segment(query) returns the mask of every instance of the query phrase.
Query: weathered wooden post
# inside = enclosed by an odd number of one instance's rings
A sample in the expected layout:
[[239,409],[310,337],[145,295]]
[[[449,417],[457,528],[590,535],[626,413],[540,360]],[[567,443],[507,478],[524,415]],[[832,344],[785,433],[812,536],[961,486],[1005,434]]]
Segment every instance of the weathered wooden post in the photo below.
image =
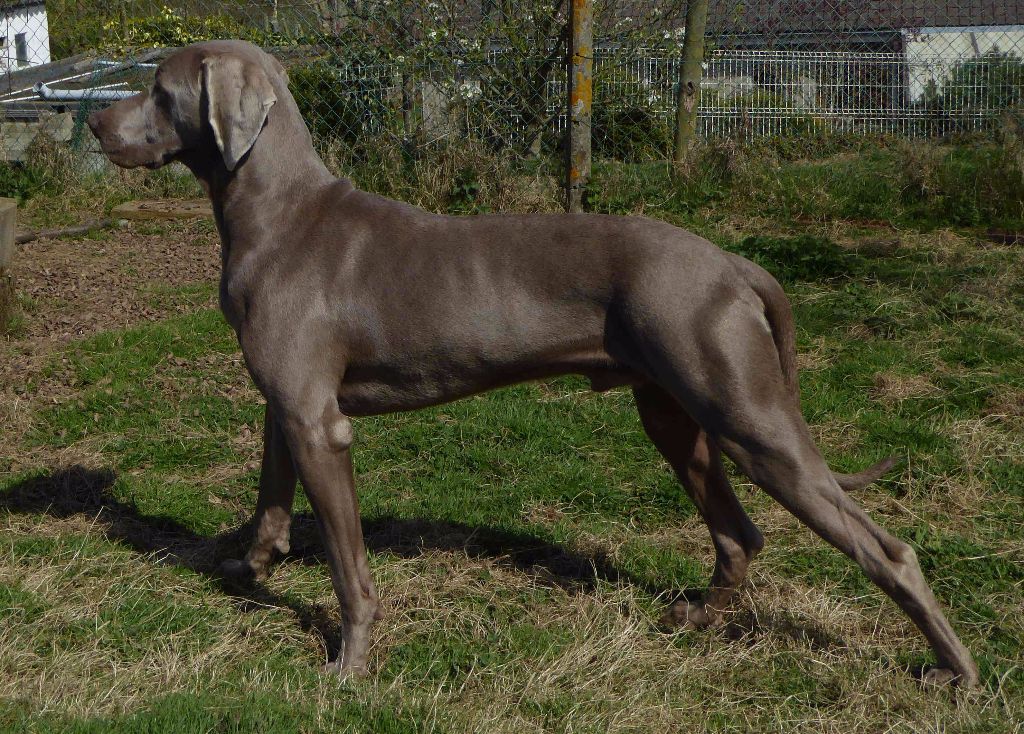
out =
[[687,6],[685,33],[683,44],[679,78],[673,158],[675,164],[681,162],[688,148],[696,136],[697,118],[704,53],[705,32],[708,7],[708,0],[689,0]]
[[0,198],[0,334],[5,331],[13,311],[14,293],[12,278],[8,271],[14,254],[17,202],[10,198]]
[[593,0],[571,0],[570,64],[568,74],[569,108],[568,112],[569,122],[568,132],[569,136],[566,191],[567,195],[567,211],[578,212],[583,210],[584,193],[591,174],[591,121],[593,94]]

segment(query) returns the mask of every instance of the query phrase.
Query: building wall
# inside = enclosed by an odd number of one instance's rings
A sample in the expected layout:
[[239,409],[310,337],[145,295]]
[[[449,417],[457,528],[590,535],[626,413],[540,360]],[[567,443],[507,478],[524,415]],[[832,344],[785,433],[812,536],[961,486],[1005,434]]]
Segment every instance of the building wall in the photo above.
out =
[[1019,57],[1024,57],[1024,25],[1011,26],[986,26],[912,29],[904,31],[906,54],[909,67],[908,89],[911,101],[919,101],[932,83],[939,92],[957,63],[981,56],[995,50],[1011,53]]
[[[0,34],[4,41],[3,48],[0,48],[0,71],[50,62],[50,54],[46,8],[41,4],[36,7],[19,8],[5,12],[0,27]],[[18,58],[18,37],[24,33],[25,53],[26,59],[20,62]]]

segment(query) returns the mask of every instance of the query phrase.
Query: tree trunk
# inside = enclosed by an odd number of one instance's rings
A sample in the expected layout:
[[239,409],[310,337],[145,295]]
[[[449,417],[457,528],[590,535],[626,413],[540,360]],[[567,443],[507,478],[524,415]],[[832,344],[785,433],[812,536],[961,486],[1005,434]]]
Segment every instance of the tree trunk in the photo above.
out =
[[674,162],[679,163],[696,136],[702,67],[704,58],[704,41],[708,4],[708,0],[689,0],[687,7],[685,32],[679,78],[675,135],[673,157]]

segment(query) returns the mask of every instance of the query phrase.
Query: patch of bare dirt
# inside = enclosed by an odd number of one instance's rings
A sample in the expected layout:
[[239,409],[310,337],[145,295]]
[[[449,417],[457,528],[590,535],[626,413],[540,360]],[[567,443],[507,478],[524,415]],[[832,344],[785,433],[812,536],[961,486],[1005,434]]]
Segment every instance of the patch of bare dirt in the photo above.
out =
[[[44,374],[52,353],[64,345],[103,331],[126,328],[144,322],[158,320],[196,309],[196,297],[167,292],[193,285],[217,283],[220,265],[219,242],[216,232],[207,222],[183,222],[158,227],[129,224],[123,228],[107,231],[101,239],[42,239],[18,247],[10,269],[21,304],[22,318],[14,333],[0,342],[0,466],[15,460],[23,437],[39,407],[66,399],[71,389],[60,369]],[[215,297],[209,296],[209,306],[215,305]]]
[[158,302],[153,296],[154,289],[179,287],[200,283],[214,283],[219,275],[219,242],[216,232],[206,223],[185,223],[149,233],[146,228],[132,225],[108,231],[102,239],[51,239],[35,241],[20,247],[11,268],[19,294],[32,304],[20,336],[23,341],[42,339],[60,342],[79,339],[98,331],[127,327],[138,322],[163,318],[183,309],[179,304]]
[[1003,419],[1024,418],[1024,389],[1018,388],[1006,387],[997,391],[987,400],[983,415]]

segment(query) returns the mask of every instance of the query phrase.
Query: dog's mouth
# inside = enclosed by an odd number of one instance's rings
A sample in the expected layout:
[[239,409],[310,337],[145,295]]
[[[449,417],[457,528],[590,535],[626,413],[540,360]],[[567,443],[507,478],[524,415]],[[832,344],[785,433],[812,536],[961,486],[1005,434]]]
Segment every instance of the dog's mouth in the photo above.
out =
[[152,151],[143,151],[134,146],[118,146],[105,144],[101,139],[101,149],[106,157],[117,166],[124,168],[132,168],[143,167],[150,170],[156,170],[173,161],[176,154],[172,152],[164,152],[156,154]]
[[152,170],[156,170],[163,167],[168,163],[172,161],[174,157],[173,154],[168,154],[164,153],[159,159],[150,161],[143,164],[145,168]]

